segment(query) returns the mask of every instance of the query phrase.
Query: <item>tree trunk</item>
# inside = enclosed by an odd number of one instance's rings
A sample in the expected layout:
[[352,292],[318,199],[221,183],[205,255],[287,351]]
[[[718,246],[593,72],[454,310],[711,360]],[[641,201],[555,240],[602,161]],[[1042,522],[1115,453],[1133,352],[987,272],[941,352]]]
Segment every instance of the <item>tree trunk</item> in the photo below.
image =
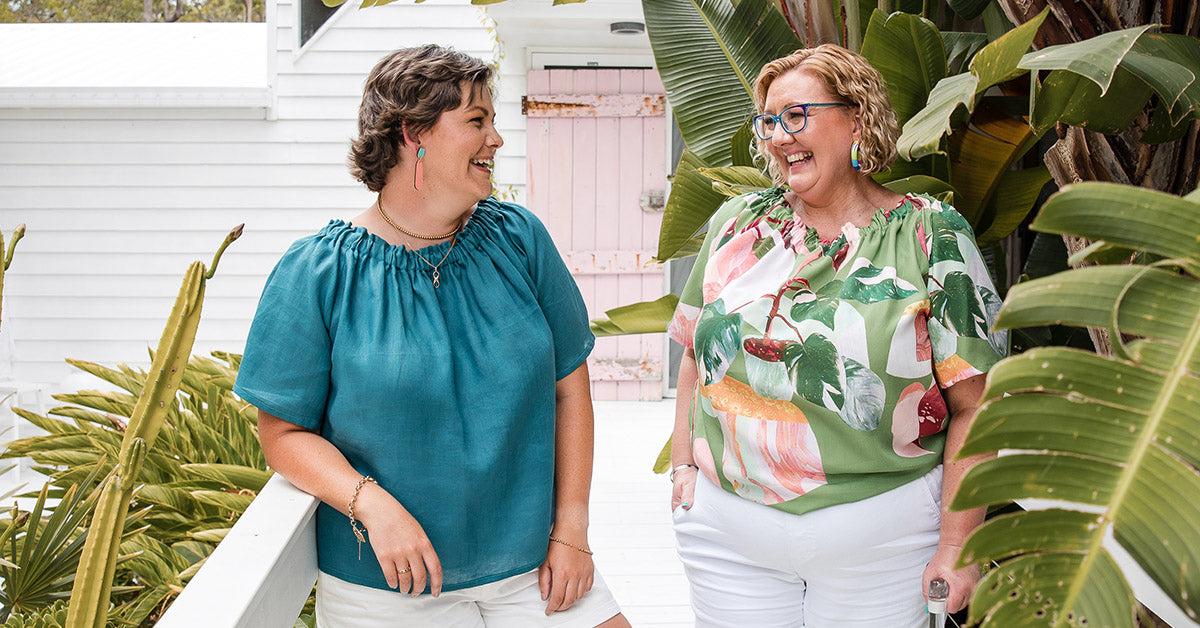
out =
[[143,0],[143,22],[149,22],[153,21],[153,0]]

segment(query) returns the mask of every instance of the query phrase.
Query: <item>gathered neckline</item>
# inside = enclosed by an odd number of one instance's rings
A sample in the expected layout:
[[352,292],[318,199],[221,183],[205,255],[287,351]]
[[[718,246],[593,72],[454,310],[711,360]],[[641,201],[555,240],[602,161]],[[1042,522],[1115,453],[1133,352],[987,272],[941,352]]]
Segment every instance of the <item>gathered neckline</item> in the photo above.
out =
[[441,259],[444,254],[446,259],[438,266],[456,266],[471,251],[480,248],[484,239],[481,231],[497,224],[500,218],[499,202],[490,197],[479,201],[467,221],[454,239],[420,248],[420,255],[415,249],[403,244],[391,244],[382,237],[368,231],[364,226],[355,226],[350,222],[340,219],[333,219],[316,236],[334,241],[335,245],[343,247],[358,255],[378,260],[399,268],[427,268],[426,262],[421,259]]
[[[768,208],[763,215],[769,216],[779,224],[777,228],[785,238],[785,245],[794,246],[794,239],[798,231],[803,230],[803,243],[810,249],[819,248],[827,254],[840,248],[846,242],[845,224],[841,225],[842,231],[834,238],[827,240],[820,239],[815,228],[810,227],[797,218],[794,210],[784,197],[786,191],[782,188],[773,188],[768,190],[774,198],[769,199]],[[915,207],[918,196],[907,192],[892,209],[877,208],[866,225],[854,225],[861,237],[884,227],[893,220],[909,213],[901,210],[906,206]],[[785,212],[787,216],[779,214]]]

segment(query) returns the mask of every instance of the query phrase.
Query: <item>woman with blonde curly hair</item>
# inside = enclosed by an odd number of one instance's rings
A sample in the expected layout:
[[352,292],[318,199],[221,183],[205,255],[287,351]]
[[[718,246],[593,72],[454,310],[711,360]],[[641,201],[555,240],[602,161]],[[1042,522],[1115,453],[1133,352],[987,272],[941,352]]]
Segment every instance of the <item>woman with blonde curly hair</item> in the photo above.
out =
[[430,44],[397,51],[382,60],[367,78],[351,160],[351,173],[377,195],[375,202],[349,223],[338,220],[292,245],[269,278],[250,332],[235,391],[258,408],[260,436],[268,463],[299,488],[321,499],[316,516],[318,561],[317,624],[323,627],[445,626],[558,627],[629,626],[593,565],[587,537],[593,420],[586,359],[594,344],[582,298],[543,225],[527,209],[490,198],[492,161],[501,145],[488,83],[493,71],[479,59]]
[[968,223],[951,207],[929,196],[893,193],[870,177],[891,167],[899,131],[881,76],[860,56],[835,45],[821,45],[772,61],[761,70],[755,85],[754,133],[777,188],[731,198],[716,212],[669,331],[687,350],[678,377],[680,391],[672,449],[673,508],[678,549],[689,579],[698,626],[901,628],[926,626],[924,590],[938,577],[950,583],[950,610],[963,608],[980,576],[975,568],[955,569],[964,540],[983,519],[982,509],[951,513],[947,508],[973,460],[955,460],[982,394],[986,371],[1006,353],[1006,336],[990,331],[1000,305]]

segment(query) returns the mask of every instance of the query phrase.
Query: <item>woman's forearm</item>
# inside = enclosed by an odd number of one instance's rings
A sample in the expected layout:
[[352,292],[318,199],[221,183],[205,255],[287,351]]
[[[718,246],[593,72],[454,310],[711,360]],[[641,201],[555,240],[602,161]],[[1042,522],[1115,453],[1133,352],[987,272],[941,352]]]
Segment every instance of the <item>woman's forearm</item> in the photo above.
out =
[[951,412],[951,420],[948,427],[944,455],[942,498],[941,531],[940,543],[957,547],[961,547],[969,535],[983,522],[986,512],[986,506],[959,511],[951,511],[950,506],[960,487],[967,472],[978,463],[989,458],[986,454],[960,460],[956,459],[978,411],[979,400],[985,384],[985,376],[980,375],[959,383],[947,390],[947,402]]
[[314,496],[345,514],[356,485],[361,476],[334,445],[317,433],[294,425],[260,410],[258,424],[265,457],[270,467],[302,491]]
[[692,350],[687,348],[682,358],[677,378],[677,392],[674,427],[672,434],[671,457],[671,466],[686,464],[694,464],[692,445],[691,409],[696,393],[698,382],[698,370]]
[[555,476],[555,534],[570,535],[573,539],[563,539],[575,543],[585,542],[589,522],[588,508],[593,461],[594,421],[588,371],[586,362],[556,384]]

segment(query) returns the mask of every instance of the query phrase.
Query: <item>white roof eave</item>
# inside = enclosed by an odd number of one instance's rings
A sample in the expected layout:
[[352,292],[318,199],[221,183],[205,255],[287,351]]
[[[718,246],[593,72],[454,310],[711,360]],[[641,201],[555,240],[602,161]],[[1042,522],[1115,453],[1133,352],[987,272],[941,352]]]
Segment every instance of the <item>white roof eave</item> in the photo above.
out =
[[53,109],[132,108],[187,108],[194,107],[217,108],[265,108],[271,105],[271,94],[268,88],[201,87],[149,88],[44,87],[36,88],[0,88],[0,109],[27,108]]

